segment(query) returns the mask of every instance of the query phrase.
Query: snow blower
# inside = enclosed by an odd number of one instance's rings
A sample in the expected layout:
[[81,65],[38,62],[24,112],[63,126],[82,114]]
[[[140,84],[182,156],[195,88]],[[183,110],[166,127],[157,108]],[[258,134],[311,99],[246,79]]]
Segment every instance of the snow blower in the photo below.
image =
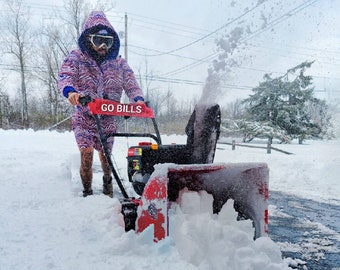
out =
[[[88,97],[83,97],[79,99],[83,106],[87,106],[95,119],[105,155],[122,194],[121,202],[126,231],[134,230],[138,233],[143,232],[148,226],[153,225],[154,235],[154,241],[157,242],[170,234],[168,212],[173,202],[178,204],[181,199],[181,192],[185,189],[196,192],[205,191],[213,196],[213,202],[212,209],[217,215],[229,198],[234,200],[234,207],[240,219],[251,219],[255,229],[254,239],[268,234],[268,193],[269,171],[267,164],[263,163],[213,163],[217,143],[220,133],[220,125],[221,119],[220,108],[218,104],[197,106],[191,116],[186,127],[187,144],[177,144],[163,145],[153,110],[145,103],[124,104],[104,99],[96,99],[92,100]],[[150,137],[154,142],[141,142],[136,146],[129,147],[127,157],[127,170],[128,178],[139,198],[129,197],[113,164],[107,146],[107,138],[112,137]],[[104,136],[100,123],[99,115],[106,115],[145,118],[151,119],[154,127],[154,133],[115,133]]]

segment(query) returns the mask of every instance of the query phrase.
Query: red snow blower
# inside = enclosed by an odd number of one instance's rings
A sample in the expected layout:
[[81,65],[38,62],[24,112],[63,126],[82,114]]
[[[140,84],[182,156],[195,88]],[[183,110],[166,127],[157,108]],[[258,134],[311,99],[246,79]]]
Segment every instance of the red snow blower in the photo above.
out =
[[[152,108],[143,103],[125,104],[103,99],[92,99],[88,97],[83,97],[79,100],[83,106],[87,105],[95,119],[105,154],[115,179],[123,196],[121,200],[126,232],[132,229],[139,233],[153,224],[154,236],[154,241],[157,242],[170,234],[168,212],[171,206],[171,202],[178,203],[181,199],[181,192],[185,189],[196,192],[205,191],[213,196],[213,202],[212,209],[217,215],[229,198],[234,200],[234,207],[238,214],[238,219],[251,219],[255,229],[254,239],[268,234],[268,192],[269,170],[266,163],[213,163],[215,154],[216,146],[220,133],[221,115],[219,105],[197,105],[186,126],[187,144],[177,144],[163,145]],[[127,158],[128,179],[132,184],[133,188],[140,198],[129,197],[114,166],[107,148],[107,141],[109,137],[150,137],[154,142],[141,142],[136,146],[129,147]],[[116,133],[105,136],[102,131],[99,115],[107,115],[144,118],[151,119],[154,127],[154,133]]]

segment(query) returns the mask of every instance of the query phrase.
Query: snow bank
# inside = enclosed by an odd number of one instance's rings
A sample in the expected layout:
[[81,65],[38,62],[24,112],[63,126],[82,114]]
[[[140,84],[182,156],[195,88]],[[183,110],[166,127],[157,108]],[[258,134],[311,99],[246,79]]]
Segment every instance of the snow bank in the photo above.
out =
[[201,269],[283,269],[289,269],[281,258],[281,253],[279,247],[268,237],[261,237],[253,241],[254,232],[251,221],[247,220],[237,221],[237,214],[234,210],[232,200],[229,200],[223,207],[219,215],[213,215],[210,207],[206,207],[212,205],[213,197],[205,192],[198,193],[194,192],[187,192],[182,194],[181,205],[176,207],[171,218],[171,231],[173,236],[176,248],[183,259],[191,263]]
[[[133,269],[250,269],[288,269],[287,262],[282,260],[278,245],[269,238],[260,238],[253,242],[253,229],[248,221],[236,221],[236,215],[229,202],[218,216],[212,214],[206,205],[211,203],[211,197],[204,193],[200,196],[196,193],[183,193],[181,205],[174,206],[170,216],[171,236],[158,244],[153,243],[152,228],[138,235],[133,232],[124,233],[120,205],[117,199],[112,199],[100,194],[101,174],[96,172],[94,180],[97,195],[82,199],[80,180],[72,179],[72,159],[79,154],[72,133],[62,133],[45,131],[35,132],[31,130],[23,131],[8,131],[0,130],[0,199],[0,261],[1,269]],[[298,153],[290,159],[281,154],[268,155],[237,150],[235,152],[219,150],[217,154],[217,161],[248,162],[255,158],[269,164],[270,172],[270,187],[279,190],[296,191],[306,196],[313,194],[317,197],[338,199],[339,193],[333,194],[330,188],[322,189],[318,183],[314,187],[309,183],[317,183],[322,175],[323,185],[331,186],[336,176],[331,173],[337,173],[333,162],[338,162],[336,148],[340,145],[324,142],[317,142],[313,145],[299,146],[303,154]],[[126,139],[120,137],[116,144],[114,156],[121,173],[125,178],[126,154]],[[326,151],[330,146],[332,158],[324,162],[318,151]],[[164,136],[164,141],[176,142],[179,137],[173,136]],[[296,168],[296,173],[291,177],[287,171]],[[319,167],[308,170],[306,163]],[[329,171],[318,174],[316,168]],[[94,166],[98,167],[99,161],[96,156]],[[128,182],[123,183],[131,190]]]

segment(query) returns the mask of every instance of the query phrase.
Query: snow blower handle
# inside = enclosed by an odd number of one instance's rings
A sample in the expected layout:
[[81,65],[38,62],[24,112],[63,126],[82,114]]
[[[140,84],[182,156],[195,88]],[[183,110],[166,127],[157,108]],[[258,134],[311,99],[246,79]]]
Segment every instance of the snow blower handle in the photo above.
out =
[[84,107],[88,105],[92,100],[90,96],[84,96],[79,98],[79,102],[83,107],[84,105]]
[[155,118],[154,112],[153,112],[152,108],[147,105],[147,103],[136,103],[124,104],[113,100],[94,98],[96,99],[92,99],[88,96],[84,96],[79,99],[79,102],[84,106],[88,106],[89,109],[92,115],[101,114],[99,115],[104,115],[119,116],[126,117],[149,118]]

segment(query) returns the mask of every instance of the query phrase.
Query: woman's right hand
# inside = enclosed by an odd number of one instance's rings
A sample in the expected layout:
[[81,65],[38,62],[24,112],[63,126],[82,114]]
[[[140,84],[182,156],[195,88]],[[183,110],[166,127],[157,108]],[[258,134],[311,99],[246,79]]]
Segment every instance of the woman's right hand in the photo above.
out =
[[68,100],[73,106],[80,105],[79,100],[80,95],[78,93],[74,92],[70,92],[68,95]]

